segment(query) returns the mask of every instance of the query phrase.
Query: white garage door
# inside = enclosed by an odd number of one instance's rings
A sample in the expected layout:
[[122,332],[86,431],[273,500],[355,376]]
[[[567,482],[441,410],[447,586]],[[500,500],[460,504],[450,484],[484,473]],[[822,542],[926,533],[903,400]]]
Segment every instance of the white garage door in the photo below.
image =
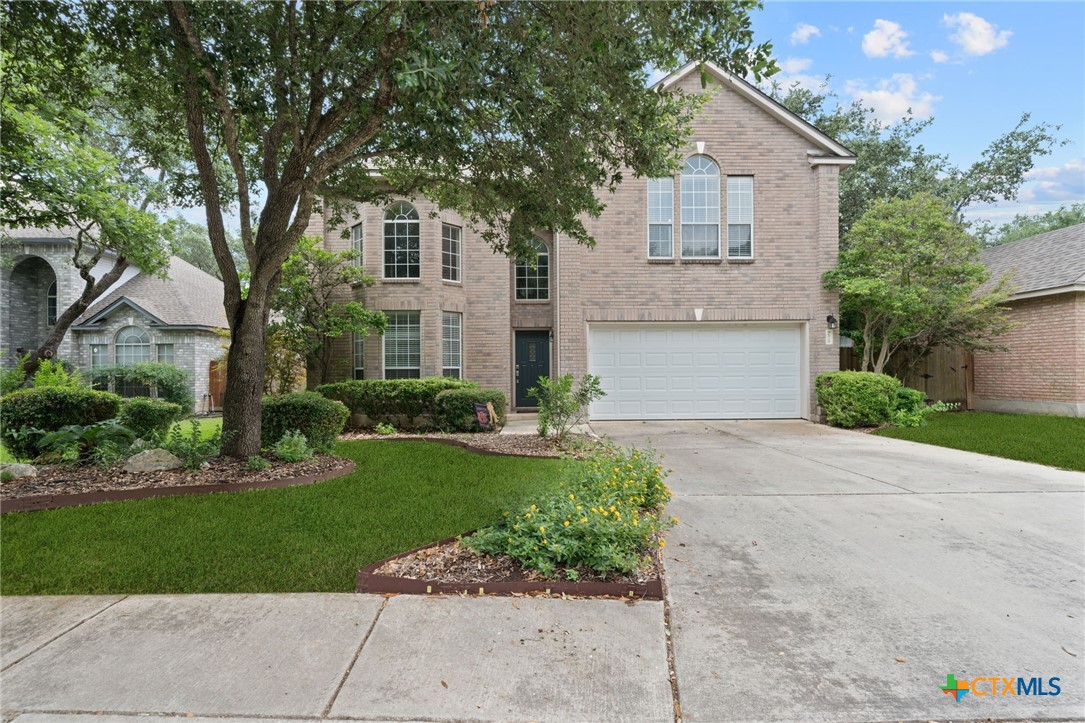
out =
[[634,419],[731,419],[800,417],[800,331],[798,325],[764,325],[702,324],[593,324],[589,326],[589,365],[591,373],[599,375],[607,396],[592,405],[591,418],[597,420]]

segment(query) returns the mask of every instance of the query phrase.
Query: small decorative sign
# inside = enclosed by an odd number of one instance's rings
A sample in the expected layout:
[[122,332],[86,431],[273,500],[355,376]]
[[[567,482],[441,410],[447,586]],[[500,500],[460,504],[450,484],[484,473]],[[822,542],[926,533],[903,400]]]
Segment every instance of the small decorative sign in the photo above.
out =
[[476,419],[481,428],[486,431],[491,430],[492,417],[487,405],[475,402],[474,406],[476,415]]

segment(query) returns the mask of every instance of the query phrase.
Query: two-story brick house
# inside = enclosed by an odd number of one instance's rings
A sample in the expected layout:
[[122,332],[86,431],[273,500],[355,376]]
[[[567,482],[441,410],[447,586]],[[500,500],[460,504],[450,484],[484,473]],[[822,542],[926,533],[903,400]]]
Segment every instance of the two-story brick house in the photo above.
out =
[[453,374],[505,392],[515,409],[533,408],[535,401],[526,392],[541,375],[598,373],[608,396],[591,407],[592,419],[815,418],[813,379],[838,367],[837,340],[829,318],[837,314],[837,296],[821,288],[821,274],[836,264],[838,245],[838,175],[855,157],[846,149],[744,81],[709,65],[714,83],[703,91],[695,63],[657,83],[656,90],[712,93],[693,127],[681,172],[669,179],[630,179],[606,199],[607,210],[586,225],[598,243],[592,250],[551,232],[538,233],[538,263],[522,265],[494,253],[459,216],[424,199],[404,199],[382,207],[360,205],[345,227],[333,227],[315,216],[309,232],[322,236],[327,249],[355,248],[377,283],[369,288],[346,289],[342,293],[390,316],[385,336],[335,340],[343,377],[388,378]]

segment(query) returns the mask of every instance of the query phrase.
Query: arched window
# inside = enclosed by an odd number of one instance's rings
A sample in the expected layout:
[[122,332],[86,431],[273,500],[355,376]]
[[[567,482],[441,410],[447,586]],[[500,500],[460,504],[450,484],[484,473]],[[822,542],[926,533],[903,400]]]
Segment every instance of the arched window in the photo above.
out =
[[47,289],[47,324],[51,326],[55,325],[57,320],[57,284],[54,280]]
[[118,365],[127,365],[151,361],[150,344],[149,336],[145,330],[132,326],[120,329],[115,338],[115,360]]
[[681,225],[682,229],[681,254],[683,258],[720,258],[719,235],[720,211],[720,172],[718,167],[708,156],[698,155],[690,158],[683,168],[681,178]]
[[384,278],[392,279],[401,278],[420,278],[420,247],[419,216],[417,210],[410,204],[401,202],[392,205],[385,211],[383,228],[384,242]]
[[517,262],[515,269],[515,287],[517,300],[549,300],[549,255],[547,247],[543,242],[534,238],[530,243],[536,254],[535,259],[529,259],[525,262]]

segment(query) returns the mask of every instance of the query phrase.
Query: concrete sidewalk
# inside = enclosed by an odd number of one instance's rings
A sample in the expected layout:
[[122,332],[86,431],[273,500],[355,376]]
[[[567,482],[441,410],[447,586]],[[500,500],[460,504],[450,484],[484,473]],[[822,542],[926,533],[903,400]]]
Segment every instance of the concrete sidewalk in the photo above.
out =
[[231,720],[544,720],[671,721],[673,713],[661,602],[525,598],[452,598],[342,594],[14,597],[0,598],[0,704],[5,722],[32,723],[51,721],[110,723],[176,720],[176,716],[204,716],[219,723]]

